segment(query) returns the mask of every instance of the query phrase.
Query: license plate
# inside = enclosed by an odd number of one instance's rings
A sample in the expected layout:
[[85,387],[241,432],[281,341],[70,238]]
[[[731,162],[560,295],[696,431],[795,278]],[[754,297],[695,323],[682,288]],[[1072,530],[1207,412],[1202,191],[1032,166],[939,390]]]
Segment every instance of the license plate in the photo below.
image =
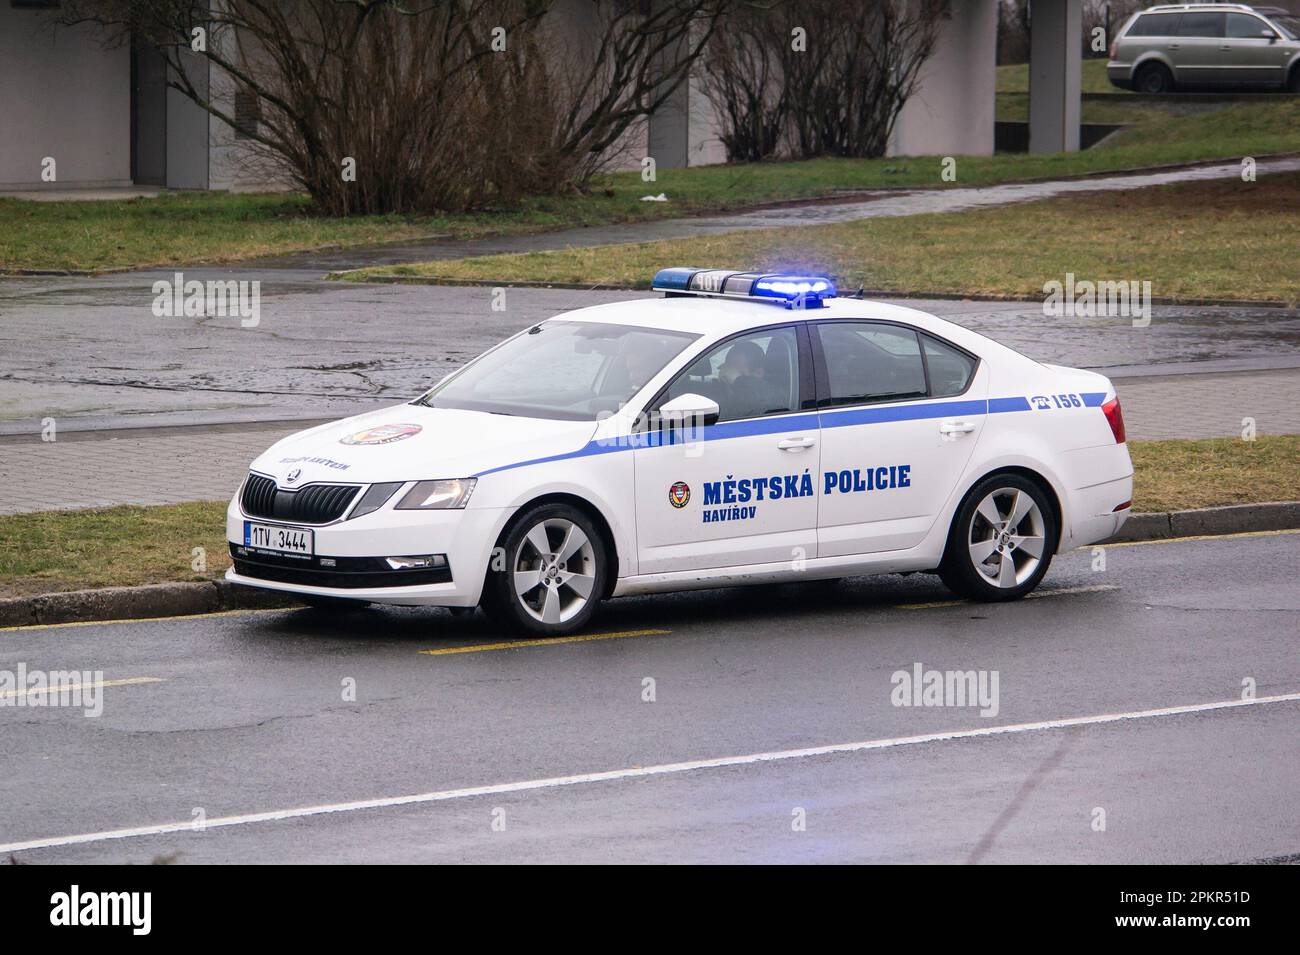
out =
[[263,524],[246,521],[244,525],[244,543],[246,547],[266,551],[310,556],[314,554],[314,532],[310,529]]

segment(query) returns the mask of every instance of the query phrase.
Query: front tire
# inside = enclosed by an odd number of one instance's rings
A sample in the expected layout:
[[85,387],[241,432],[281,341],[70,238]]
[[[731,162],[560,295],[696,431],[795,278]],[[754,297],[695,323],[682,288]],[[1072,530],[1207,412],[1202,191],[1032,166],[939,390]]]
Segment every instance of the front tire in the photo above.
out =
[[1172,92],[1175,86],[1173,76],[1168,68],[1158,63],[1153,63],[1142,67],[1138,72],[1134,80],[1134,86],[1137,91],[1148,94],[1159,94]]
[[1046,573],[1060,537],[1055,513],[1042,486],[1021,474],[995,474],[978,483],[963,500],[954,517],[939,574],[945,585],[960,596],[987,602],[1017,600],[1034,590]]
[[567,504],[553,503],[532,507],[513,520],[502,541],[503,567],[490,569],[485,584],[483,607],[496,622],[509,629],[542,636],[561,636],[578,630],[590,621],[607,589],[607,556],[605,540],[587,513]]

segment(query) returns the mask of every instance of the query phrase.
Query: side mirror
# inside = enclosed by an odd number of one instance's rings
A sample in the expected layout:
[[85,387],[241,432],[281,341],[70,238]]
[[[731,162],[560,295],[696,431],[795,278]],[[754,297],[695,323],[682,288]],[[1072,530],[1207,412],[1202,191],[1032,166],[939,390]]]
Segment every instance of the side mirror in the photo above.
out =
[[716,401],[696,393],[688,393],[672,399],[661,406],[659,412],[662,421],[671,426],[711,425],[718,420],[720,409]]

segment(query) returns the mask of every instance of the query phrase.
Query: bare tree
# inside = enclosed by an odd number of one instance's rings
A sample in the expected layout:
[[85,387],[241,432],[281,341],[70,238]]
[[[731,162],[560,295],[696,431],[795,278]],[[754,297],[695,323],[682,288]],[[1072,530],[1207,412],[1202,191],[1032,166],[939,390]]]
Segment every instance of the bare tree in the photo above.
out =
[[734,9],[726,16],[722,29],[715,32],[702,60],[702,85],[720,120],[720,138],[725,148],[728,161],[758,161],[772,156],[778,149],[784,136],[789,104],[783,73],[783,48],[790,38],[790,9],[777,0],[776,4],[745,4]]
[[773,155],[785,141],[793,153],[802,157],[829,155],[868,157],[883,155],[898,113],[915,88],[921,66],[932,53],[939,20],[948,12],[947,0],[768,0],[731,9],[717,31],[704,64],[705,89],[723,121],[722,139],[731,159],[757,160]]
[[[581,187],[614,142],[635,122],[652,112],[683,82],[728,0],[658,0],[645,11],[623,0],[592,0],[586,21],[565,25],[554,14],[555,0],[73,0],[65,0],[62,22],[97,21],[110,42],[142,42],[158,50],[169,64],[169,84],[241,135],[253,160],[268,164],[305,190],[321,210],[332,214],[460,210]],[[195,56],[213,66],[214,87],[194,80],[188,67]],[[236,116],[235,97],[217,94],[230,88],[254,104],[255,123]],[[581,43],[583,30],[598,42]]]
[[799,10],[813,26],[808,26],[808,52],[790,51],[786,57],[786,75],[796,151],[803,157],[827,155],[858,157],[883,156],[898,113],[915,89],[921,68],[933,51],[940,20],[948,14],[948,0],[800,0]]

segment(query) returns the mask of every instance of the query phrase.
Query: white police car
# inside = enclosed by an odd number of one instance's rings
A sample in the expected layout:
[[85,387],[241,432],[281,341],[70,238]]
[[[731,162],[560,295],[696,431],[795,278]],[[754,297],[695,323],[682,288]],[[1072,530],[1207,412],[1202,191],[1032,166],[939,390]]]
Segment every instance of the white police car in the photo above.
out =
[[665,297],[582,308],[540,323],[501,343],[411,402],[290,435],[257,458],[227,514],[232,560],[228,581],[302,595],[310,603],[352,601],[485,609],[512,629],[558,635],[584,626],[603,598],[666,591],[907,571],[936,571],[956,593],[982,600],[1018,599],[1039,584],[1055,552],[1111,537],[1129,514],[1133,474],[1119,402],[1108,378],[1086,371],[1038,363],[972,331],[913,309],[838,297],[825,277],[667,268],[652,283]]

